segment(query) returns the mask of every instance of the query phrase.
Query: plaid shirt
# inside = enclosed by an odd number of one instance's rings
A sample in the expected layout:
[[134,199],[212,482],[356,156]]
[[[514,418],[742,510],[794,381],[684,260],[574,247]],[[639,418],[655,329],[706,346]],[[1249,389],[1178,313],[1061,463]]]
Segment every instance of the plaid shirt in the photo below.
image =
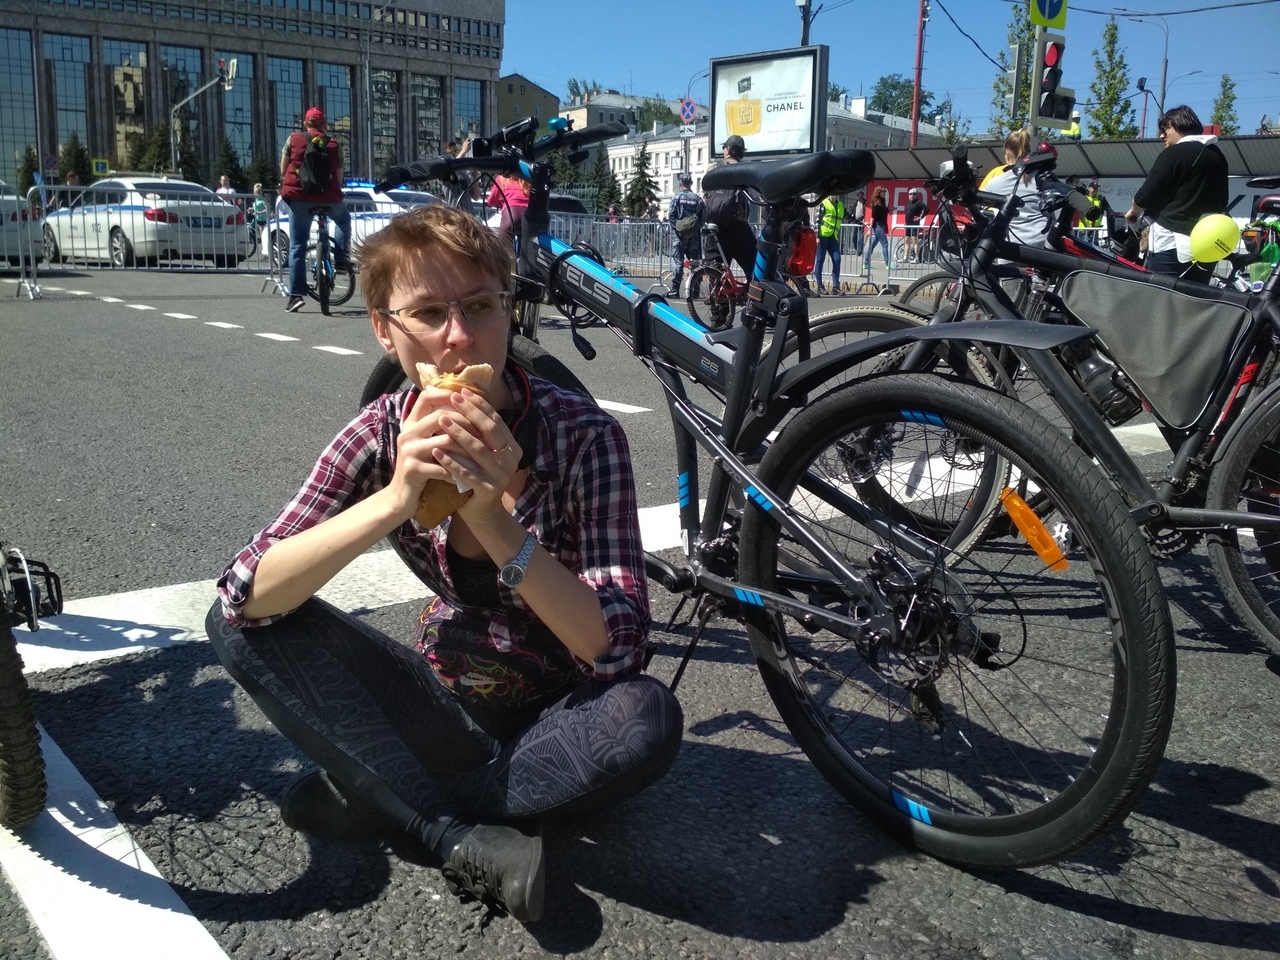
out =
[[[519,410],[528,408],[532,415],[532,457],[528,481],[513,510],[517,521],[538,536],[540,544],[598,593],[610,642],[607,652],[590,664],[574,661],[582,677],[609,680],[641,670],[649,624],[647,588],[629,449],[620,424],[589,401],[540,379],[514,374],[510,367],[503,373]],[[234,626],[263,626],[286,614],[251,621],[241,613],[259,560],[271,544],[313,526],[389,484],[394,472],[400,424],[418,395],[415,388],[384,396],[368,406],[328,445],[297,495],[230,563],[217,584],[227,622]],[[427,531],[412,518],[394,532],[413,571],[440,598],[429,605],[422,649],[432,667],[431,640],[450,619],[473,624],[476,611],[463,610],[445,556],[449,521]],[[500,665],[506,659],[527,665],[530,657],[521,649],[530,626],[546,631],[517,592],[501,586],[502,607],[482,611],[488,619],[488,636],[477,641],[483,648],[475,653]]]

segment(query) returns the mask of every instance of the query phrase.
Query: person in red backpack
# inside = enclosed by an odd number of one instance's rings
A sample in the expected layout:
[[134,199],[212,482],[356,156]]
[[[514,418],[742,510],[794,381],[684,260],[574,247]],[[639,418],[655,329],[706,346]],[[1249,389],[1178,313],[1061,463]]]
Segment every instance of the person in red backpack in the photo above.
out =
[[[341,151],[338,143],[326,133],[326,117],[318,107],[311,107],[304,114],[304,129],[289,136],[282,151],[280,167],[281,184],[280,195],[288,206],[290,231],[288,312],[297,312],[305,302],[307,286],[306,269],[306,249],[311,235],[311,209],[318,205],[328,206],[335,229],[334,240],[335,268],[346,271],[349,257],[350,216],[344,204]],[[306,153],[313,142],[326,153],[328,167],[317,165],[315,149],[310,160]]]

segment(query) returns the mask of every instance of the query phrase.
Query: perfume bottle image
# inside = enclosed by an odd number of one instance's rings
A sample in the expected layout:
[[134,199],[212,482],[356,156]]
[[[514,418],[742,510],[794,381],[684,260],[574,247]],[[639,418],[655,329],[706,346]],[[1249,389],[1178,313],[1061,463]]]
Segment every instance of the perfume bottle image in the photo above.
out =
[[730,135],[748,136],[759,133],[761,128],[762,114],[762,104],[760,99],[750,97],[751,85],[751,76],[739,80],[737,85],[739,95],[738,99],[730,99],[725,102],[725,114],[726,124]]

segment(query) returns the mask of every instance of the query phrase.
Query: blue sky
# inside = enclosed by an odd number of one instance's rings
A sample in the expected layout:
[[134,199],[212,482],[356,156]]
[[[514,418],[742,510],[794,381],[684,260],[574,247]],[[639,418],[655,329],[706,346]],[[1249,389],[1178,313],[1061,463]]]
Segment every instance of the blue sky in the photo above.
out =
[[[518,72],[565,99],[569,77],[598,81],[605,88],[638,95],[684,96],[693,77],[706,69],[710,58],[799,45],[801,19],[794,0],[645,0],[638,4],[593,0],[507,0],[504,73]],[[1280,110],[1280,2],[1227,6],[1234,0],[1186,0],[1180,2],[1068,0],[1063,85],[1075,88],[1078,101],[1089,100],[1088,87],[1094,76],[1092,51],[1099,47],[1107,16],[1087,11],[1110,12],[1122,7],[1163,15],[1168,34],[1167,106],[1186,102],[1207,122],[1225,72],[1235,81],[1241,133],[1253,133],[1264,112],[1274,123]],[[1009,0],[933,0],[925,41],[922,84],[938,98],[949,93],[974,134],[987,130],[996,68],[978,48],[995,60],[1007,44]],[[914,73],[919,3],[915,0],[815,0],[810,41],[830,46],[830,79],[854,92],[870,94],[881,75]],[[1149,89],[1158,91],[1166,35],[1157,19],[1134,23],[1117,13],[1120,44],[1128,64],[1131,84],[1146,75]],[[706,79],[693,80],[692,96],[705,103],[709,92]],[[1155,104],[1149,104],[1148,136],[1154,135]],[[1195,14],[1176,11],[1219,7]],[[1134,99],[1141,120],[1141,96]]]

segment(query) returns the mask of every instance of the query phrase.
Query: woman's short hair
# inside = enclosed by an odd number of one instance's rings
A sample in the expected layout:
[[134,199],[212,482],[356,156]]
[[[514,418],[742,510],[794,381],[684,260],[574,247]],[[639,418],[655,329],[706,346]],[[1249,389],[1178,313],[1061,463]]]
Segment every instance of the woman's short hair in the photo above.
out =
[[476,217],[459,209],[441,203],[417,208],[393,218],[388,225],[365,239],[355,252],[361,293],[370,308],[388,308],[392,288],[408,265],[416,264],[411,254],[421,251],[431,257],[440,257],[471,265],[477,270],[504,281],[511,275],[514,259],[511,243],[498,236]]
[[1157,122],[1158,131],[1163,134],[1168,128],[1172,128],[1182,135],[1195,135],[1204,133],[1203,125],[1194,111],[1188,105],[1178,105],[1168,110]]

